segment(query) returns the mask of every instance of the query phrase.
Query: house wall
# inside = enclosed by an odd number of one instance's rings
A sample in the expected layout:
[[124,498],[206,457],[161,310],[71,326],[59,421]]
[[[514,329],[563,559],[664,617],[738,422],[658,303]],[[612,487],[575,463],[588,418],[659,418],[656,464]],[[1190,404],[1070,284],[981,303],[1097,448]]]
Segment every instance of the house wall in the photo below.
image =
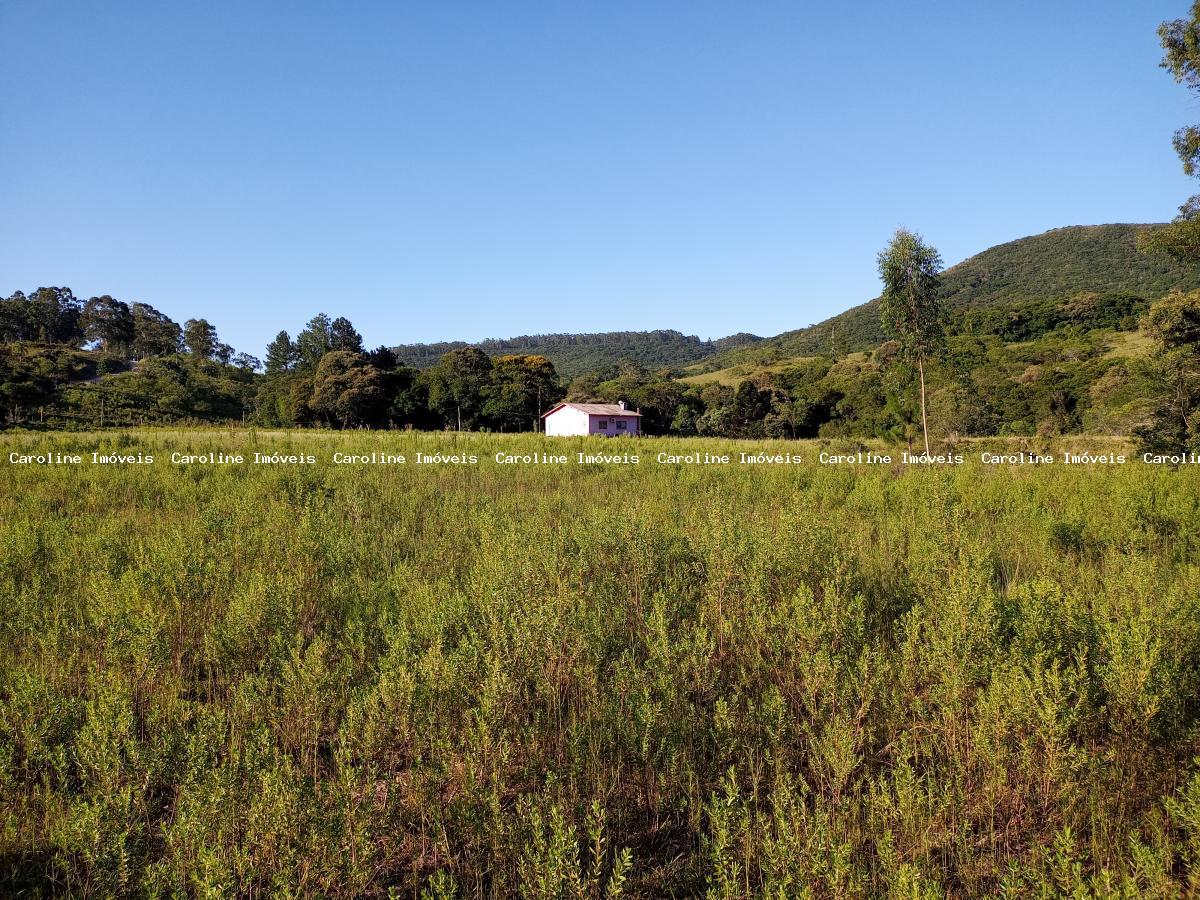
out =
[[545,434],[549,436],[562,436],[585,435],[589,433],[589,415],[579,410],[567,406],[550,415],[545,420]]
[[[636,435],[640,433],[640,418],[635,416],[607,416],[591,415],[570,407],[564,407],[547,417],[544,421],[545,435],[550,436],[573,436],[592,435],[609,436]],[[617,428],[617,421],[624,421],[627,427],[624,431]],[[599,424],[602,419],[608,423],[607,429],[600,429]]]
[[[589,415],[588,433],[604,436],[621,436],[626,434],[633,435],[638,434],[639,418],[634,416],[611,416]],[[626,424],[626,430],[618,430],[617,423],[623,420]],[[601,421],[607,421],[607,428],[602,430],[599,426]]]

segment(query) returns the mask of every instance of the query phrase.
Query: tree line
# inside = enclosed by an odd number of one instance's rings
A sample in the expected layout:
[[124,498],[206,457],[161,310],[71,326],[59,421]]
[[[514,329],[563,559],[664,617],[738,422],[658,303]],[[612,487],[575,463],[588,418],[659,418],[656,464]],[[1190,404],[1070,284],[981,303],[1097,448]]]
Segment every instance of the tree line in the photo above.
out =
[[367,352],[361,336],[347,318],[318,314],[293,338],[284,330],[266,347],[265,363],[220,341],[216,328],[204,318],[189,319],[181,325],[147,303],[127,303],[107,295],[80,301],[69,288],[50,287],[0,298],[0,405],[4,423],[97,425],[239,420],[271,426],[382,427],[535,430],[542,412],[565,395],[552,362],[538,354],[511,354],[494,357],[466,346],[444,354],[438,363],[424,372],[401,364],[393,351],[383,345]]
[[67,288],[42,288],[0,300],[0,396],[7,424],[72,423],[84,426],[170,422],[240,420],[273,427],[396,428],[519,431],[538,430],[540,415],[562,399],[627,403],[643,412],[645,429],[651,433],[737,437],[810,437],[836,416],[837,392],[814,397],[791,390],[785,381],[747,380],[736,386],[688,384],[672,369],[651,370],[626,359],[563,383],[551,361],[541,354],[490,355],[473,346],[455,347],[424,371],[403,364],[386,345],[369,350],[348,318],[317,314],[294,337],[282,330],[267,346],[263,362],[220,341],[215,328],[205,319],[188,319],[182,326],[146,303],[126,303],[106,295],[79,302]]
[[366,351],[362,337],[347,318],[317,314],[293,337],[283,330],[267,345],[264,362],[219,340],[216,328],[205,319],[188,319],[182,326],[147,303],[126,303],[107,295],[80,302],[68,288],[50,287],[0,298],[0,399],[7,424],[72,423],[82,426],[171,422],[240,420],[275,427],[299,426],[537,431],[541,414],[561,400],[626,401],[643,412],[648,432],[737,437],[801,437],[815,435],[821,423],[821,404],[795,397],[785,386],[746,382],[738,386],[685,384],[672,369],[651,370],[626,359],[563,384],[552,362],[543,355],[515,353],[492,356],[475,347],[461,346],[444,353],[435,365],[423,370],[402,364],[386,345]]
[[445,352],[436,365],[424,371],[402,364],[393,350],[383,345],[367,352],[359,334],[345,317],[333,319],[323,313],[314,317],[294,339],[282,330],[267,347],[265,369],[258,395],[258,418],[263,424],[280,426],[319,425],[334,427],[382,427],[482,429],[505,431],[536,430],[541,413],[565,394],[553,364],[542,355],[515,354],[490,357],[478,348],[464,347]]
[[85,302],[77,298],[68,287],[42,287],[27,295],[19,291],[0,301],[0,343],[28,342],[78,347],[90,344],[104,353],[132,360],[183,353],[251,370],[259,368],[260,362],[250,354],[236,352],[231,346],[219,340],[215,327],[205,319],[188,319],[182,326],[149,304],[140,302],[127,303],[107,295],[92,297]]
[[[864,353],[822,353],[722,381],[624,360],[566,381],[543,355],[518,353],[491,356],[476,347],[456,347],[423,371],[404,364],[388,346],[368,350],[349,319],[318,314],[294,335],[281,331],[265,350],[263,361],[229,347],[205,318],[189,319],[180,325],[149,305],[99,297],[80,303],[67,288],[45,288],[0,299],[0,421],[9,425],[69,427],[234,421],[273,427],[390,428],[536,431],[540,414],[560,400],[626,402],[641,412],[647,433],[742,438],[869,437],[923,444],[923,436],[1052,435],[1081,432],[1134,434],[1158,447],[1200,444],[1200,330],[1185,326],[1200,319],[1200,294],[1173,294],[1153,304],[1135,296],[1090,294],[947,318],[940,292],[937,253],[916,235],[902,231],[879,259],[886,286],[879,313],[889,339]],[[1109,346],[1125,339],[1150,343],[1154,352],[1131,358],[1113,354]]]

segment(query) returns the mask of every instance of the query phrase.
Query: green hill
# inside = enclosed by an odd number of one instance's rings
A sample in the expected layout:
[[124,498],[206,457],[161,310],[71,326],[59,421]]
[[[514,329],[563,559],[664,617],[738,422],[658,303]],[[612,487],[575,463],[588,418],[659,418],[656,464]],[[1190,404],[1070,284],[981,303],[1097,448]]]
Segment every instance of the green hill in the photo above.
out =
[[[1084,292],[1153,300],[1176,288],[1188,290],[1200,288],[1200,273],[1164,256],[1140,254],[1135,245],[1138,232],[1161,226],[1141,224],[1111,224],[1060,228],[993,247],[946,270],[942,282],[951,315],[951,329],[985,325],[1051,301],[1062,301]],[[712,372],[737,366],[768,366],[790,358],[829,353],[833,349],[839,354],[870,349],[883,341],[876,298],[815,325],[715,355],[692,368],[693,373]]]
[[[1176,394],[1152,363],[1153,334],[1140,328],[1149,305],[1175,288],[1200,291],[1200,272],[1136,251],[1136,237],[1149,225],[1108,225],[1059,229],[992,248],[947,270],[943,283],[949,310],[947,351],[927,369],[933,420],[938,434],[974,436],[1091,433],[1126,435],[1161,418]],[[374,427],[457,427],[459,413],[434,398],[438,381],[395,367],[390,355],[337,351],[294,366],[256,375],[257,360],[214,344],[204,351],[181,353],[178,325],[160,347],[138,351],[138,324],[163,322],[142,314],[130,343],[114,332],[108,349],[91,312],[104,297],[82,303],[63,287],[0,298],[0,426],[81,427],[153,422],[254,420],[265,425],[364,424]],[[745,333],[711,341],[673,331],[529,335],[474,344],[489,355],[538,354],[550,358],[575,399],[627,400],[643,411],[650,432],[736,437],[912,437],[911,372],[893,363],[896,346],[883,340],[875,300],[819,324],[764,340]],[[535,421],[546,392],[532,393],[507,366],[461,385],[476,427],[501,428]],[[397,347],[399,360],[425,369],[463,342]],[[124,306],[108,297],[105,308]]]
[[492,356],[506,354],[540,354],[550,359],[561,377],[566,381],[578,375],[605,369],[626,359],[651,370],[685,367],[724,351],[752,344],[763,339],[754,335],[742,333],[715,340],[704,340],[672,330],[645,332],[626,331],[590,334],[554,334],[524,335],[507,339],[491,339],[472,344],[461,341],[397,346],[392,348],[402,363],[420,368],[432,367],[445,352],[468,346],[475,346]]

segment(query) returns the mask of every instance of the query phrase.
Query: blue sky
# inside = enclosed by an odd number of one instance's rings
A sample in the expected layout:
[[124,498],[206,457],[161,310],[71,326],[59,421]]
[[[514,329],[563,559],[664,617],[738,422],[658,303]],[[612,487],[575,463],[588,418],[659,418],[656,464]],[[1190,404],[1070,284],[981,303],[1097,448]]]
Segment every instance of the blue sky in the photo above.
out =
[[770,335],[819,320],[877,294],[874,254],[899,224],[921,230],[951,264],[991,245],[1063,225],[1166,220],[1193,190],[1170,149],[1173,129],[1200,119],[1200,104],[1158,67],[1157,22],[1186,14],[1185,0],[1057,0],[1053,2],[651,3],[58,3],[0,0],[0,134],[0,292],[67,284],[82,298],[102,293],[151,303],[176,319],[204,315],[236,347],[257,353],[281,327],[294,333],[318,310],[351,318],[370,345],[546,332],[673,328],[711,338],[742,330]]

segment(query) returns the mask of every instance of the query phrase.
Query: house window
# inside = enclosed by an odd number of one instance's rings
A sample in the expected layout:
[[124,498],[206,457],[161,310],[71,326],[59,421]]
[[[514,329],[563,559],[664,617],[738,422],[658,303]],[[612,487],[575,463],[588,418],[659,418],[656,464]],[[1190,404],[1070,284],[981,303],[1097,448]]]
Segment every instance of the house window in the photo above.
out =
[[601,419],[598,423],[598,428],[602,430],[607,430],[608,423],[607,420]]
[[618,420],[616,424],[617,430],[627,430],[628,424],[626,420]]

